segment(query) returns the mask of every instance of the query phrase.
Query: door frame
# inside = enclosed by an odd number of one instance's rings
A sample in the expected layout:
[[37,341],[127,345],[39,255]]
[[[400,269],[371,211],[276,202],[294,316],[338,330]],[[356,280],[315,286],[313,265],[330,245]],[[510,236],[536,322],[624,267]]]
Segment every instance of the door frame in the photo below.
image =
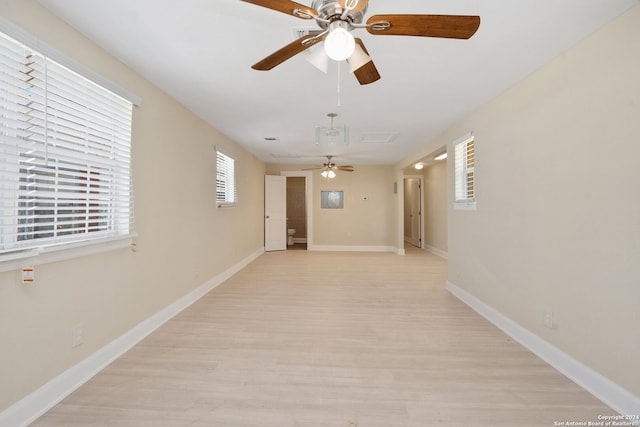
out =
[[313,175],[312,171],[281,171],[279,175],[287,177],[305,177],[305,199],[306,221],[307,250],[313,250],[313,180],[312,182]]
[[[419,221],[418,225],[419,229],[419,236],[418,236],[420,243],[419,247],[424,249],[425,240],[424,231],[424,200],[425,198],[423,193],[424,189],[424,175],[403,175],[403,195],[405,190],[406,179],[417,179],[419,182],[420,191],[419,192]],[[405,240],[403,230],[403,235],[402,239]],[[403,208],[403,214],[404,212],[404,206]]]

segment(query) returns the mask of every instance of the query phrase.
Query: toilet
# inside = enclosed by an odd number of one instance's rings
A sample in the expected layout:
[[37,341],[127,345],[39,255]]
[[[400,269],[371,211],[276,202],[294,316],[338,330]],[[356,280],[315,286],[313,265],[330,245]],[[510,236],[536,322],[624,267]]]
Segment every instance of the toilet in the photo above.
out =
[[288,229],[287,231],[288,237],[287,245],[292,246],[294,245],[294,241],[293,236],[295,235],[296,231],[296,229]]

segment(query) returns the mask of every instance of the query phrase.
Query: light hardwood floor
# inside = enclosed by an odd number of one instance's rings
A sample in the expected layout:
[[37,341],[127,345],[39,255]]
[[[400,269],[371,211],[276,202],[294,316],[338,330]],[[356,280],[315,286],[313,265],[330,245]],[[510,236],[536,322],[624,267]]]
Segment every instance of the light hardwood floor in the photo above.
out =
[[153,426],[190,427],[219,426],[293,427],[314,426],[358,427],[491,426],[553,426],[555,421],[596,421],[598,415],[615,413],[494,327],[445,290],[446,260],[409,246],[406,257],[387,253],[339,253],[294,251],[267,253],[156,331],[33,424],[37,426]]

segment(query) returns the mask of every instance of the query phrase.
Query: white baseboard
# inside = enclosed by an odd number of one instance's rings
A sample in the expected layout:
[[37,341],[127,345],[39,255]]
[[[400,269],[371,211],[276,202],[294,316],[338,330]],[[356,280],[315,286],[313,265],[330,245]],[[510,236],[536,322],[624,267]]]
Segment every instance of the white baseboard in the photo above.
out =
[[640,415],[640,397],[636,396],[582,363],[578,361],[551,344],[529,331],[464,290],[447,281],[446,289],[451,293],[522,345],[611,408],[623,415]]
[[331,251],[354,252],[396,252],[396,248],[389,246],[358,246],[324,245],[313,245],[307,250],[318,251]]
[[69,369],[35,391],[0,413],[0,427],[17,427],[27,426],[49,410],[62,400],[143,339],[176,315],[188,307],[264,253],[263,247],[243,260],[232,266],[181,298],[150,317],[73,367]]
[[432,253],[445,259],[448,259],[448,252],[443,251],[437,248],[430,245],[425,245],[424,249]]

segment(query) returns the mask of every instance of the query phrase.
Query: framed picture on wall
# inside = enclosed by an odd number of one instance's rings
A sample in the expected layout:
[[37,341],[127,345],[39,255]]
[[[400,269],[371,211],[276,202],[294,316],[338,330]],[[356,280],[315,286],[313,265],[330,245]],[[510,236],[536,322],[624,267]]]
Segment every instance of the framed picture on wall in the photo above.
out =
[[321,209],[344,209],[344,202],[343,191],[329,190],[330,191],[321,190]]

